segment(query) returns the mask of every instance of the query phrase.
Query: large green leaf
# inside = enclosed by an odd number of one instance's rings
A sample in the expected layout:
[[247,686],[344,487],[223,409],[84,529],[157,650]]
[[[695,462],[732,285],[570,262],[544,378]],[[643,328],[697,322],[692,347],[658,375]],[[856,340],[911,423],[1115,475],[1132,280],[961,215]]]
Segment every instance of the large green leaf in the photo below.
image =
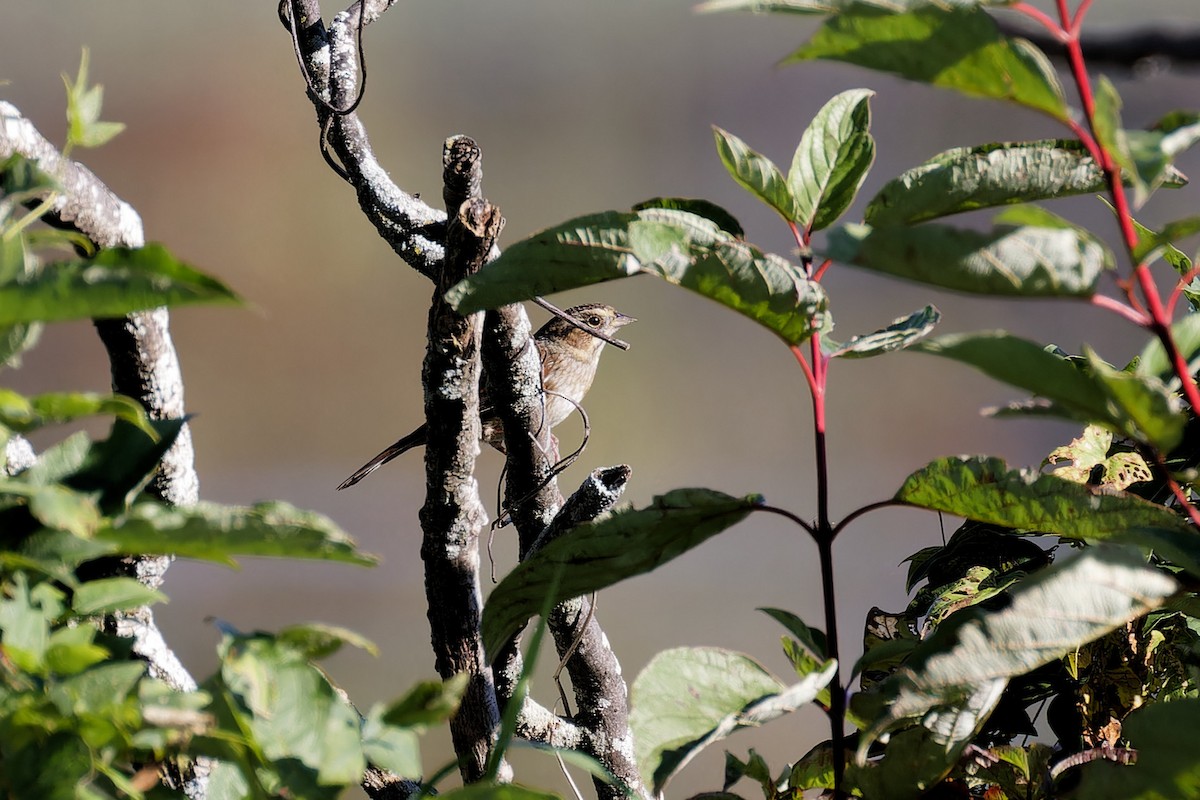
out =
[[860,743],[860,760],[873,740],[902,720],[915,718],[939,740],[949,744],[960,740],[958,732],[975,727],[975,717],[989,707],[985,697],[997,698],[1008,680],[1048,663],[1157,607],[1179,587],[1168,574],[1147,565],[1138,552],[1119,548],[1090,548],[1079,555],[1040,572],[1017,585],[1008,594],[1010,602],[1000,609],[988,610],[977,607],[952,616],[914,650],[905,665],[880,687],[885,699],[881,713]]
[[787,182],[798,209],[797,222],[802,230],[815,231],[827,227],[843,214],[853,201],[874,160],[875,150],[874,141],[869,132],[870,120],[869,100],[875,93],[865,89],[854,89],[840,93],[825,104],[805,131],[795,152],[787,178]]
[[1101,760],[1085,766],[1078,796],[1096,800],[1189,800],[1196,796],[1196,789],[1200,784],[1200,760],[1196,756],[1195,743],[1200,736],[1200,700],[1189,698],[1170,702],[1154,703],[1134,711],[1122,723],[1122,735],[1137,752],[1136,762],[1130,765],[1119,765]]
[[644,781],[657,797],[668,781],[707,745],[725,738],[740,728],[758,726],[809,703],[832,678],[837,665],[830,660],[789,688],[756,662],[743,654],[716,648],[678,648],[658,653],[632,683],[630,724]]
[[1086,370],[1034,343],[1003,332],[980,332],[946,336],[918,343],[910,349],[950,358],[973,366],[994,378],[1025,389],[1053,402],[1045,411],[1087,423],[1098,422],[1119,433],[1151,444],[1166,453],[1181,439],[1186,418],[1177,401],[1160,381],[1146,374],[1123,372],[1113,369],[1088,350]]
[[864,213],[864,222],[874,226],[906,224],[978,209],[1103,191],[1106,185],[1103,172],[1078,141],[1049,139],[1038,141],[999,143],[953,149],[940,153],[924,163],[906,171],[884,185],[869,203]]
[[987,232],[928,223],[912,227],[890,226],[872,228],[862,224],[843,225],[829,232],[824,255],[840,262],[952,290],[988,295],[1034,297],[1091,297],[1101,274],[1113,261],[1105,246],[1090,234],[1071,228],[999,225]]
[[88,615],[125,610],[166,601],[165,595],[133,578],[125,577],[115,577],[88,581],[82,584],[75,590],[72,601],[72,607],[79,614]]
[[1023,531],[1054,534],[1075,539],[1103,541],[1139,528],[1158,528],[1178,531],[1187,530],[1187,524],[1171,510],[1131,494],[1084,485],[1053,475],[1025,469],[1010,470],[1001,459],[986,457],[949,457],[936,460],[909,476],[895,495],[896,501]]
[[29,322],[112,317],[119,317],[131,312],[158,307],[200,303],[236,303],[240,300],[227,286],[178,260],[160,245],[151,244],[139,249],[115,248],[102,251],[94,258],[86,261],[70,261],[47,265],[37,272],[0,285],[0,325]]
[[977,5],[913,4],[912,10],[904,12],[865,2],[839,7],[839,13],[827,20],[811,41],[786,59],[785,64],[818,58],[841,61],[954,90],[972,96],[1011,101],[1041,111],[1065,123],[1070,118],[1061,87],[1046,56],[1025,40],[1004,38],[989,15]]
[[1125,135],[1129,156],[1133,163],[1136,192],[1135,198],[1139,203],[1162,184],[1170,184],[1175,176],[1172,165],[1175,158],[1200,141],[1200,114],[1194,111],[1184,112],[1174,112],[1158,122],[1150,131],[1128,130]]
[[[763,13],[823,14],[837,13],[847,8],[860,4],[863,0],[708,0],[695,8],[701,12],[744,11]],[[928,5],[955,6],[997,6],[1010,5],[1017,0],[873,0],[874,4],[894,10],[910,9]]]
[[138,504],[126,516],[98,530],[94,536],[98,541],[112,543],[121,552],[129,554],[173,554],[183,557],[211,560],[234,566],[234,556],[266,556],[320,559],[366,565],[375,564],[375,559],[358,551],[350,537],[324,515],[297,509],[285,502],[266,502],[247,507],[236,507],[202,503],[187,508],[169,507],[153,503]]
[[492,591],[482,614],[482,636],[485,650],[490,656],[546,605],[551,587],[558,587],[551,604],[593,592],[632,576],[649,572],[744,519],[763,500],[755,494],[741,499],[707,489],[679,489],[657,497],[644,509],[618,511],[599,521],[577,527],[546,546],[511,571]]
[[749,147],[742,139],[716,126],[712,126],[718,155],[727,170],[737,183],[779,213],[787,222],[798,222],[802,212],[788,182],[773,161]]
[[461,313],[469,313],[555,292],[637,274],[650,274],[709,297],[759,322],[792,345],[806,340],[818,327],[828,299],[819,285],[807,278],[802,270],[777,255],[766,254],[718,227],[711,219],[686,211],[664,208],[643,208],[634,212],[608,212],[578,218],[537,234],[506,249],[500,258],[448,291],[445,298]]

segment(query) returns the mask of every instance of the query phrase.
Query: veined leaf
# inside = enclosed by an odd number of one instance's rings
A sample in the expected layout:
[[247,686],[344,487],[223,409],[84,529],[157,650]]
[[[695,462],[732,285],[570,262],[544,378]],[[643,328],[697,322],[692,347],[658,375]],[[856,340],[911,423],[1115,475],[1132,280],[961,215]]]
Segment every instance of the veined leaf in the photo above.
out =
[[[1166,382],[1167,387],[1178,388],[1178,378],[1161,342],[1156,336],[1149,340],[1138,358],[1135,372],[1141,375],[1157,378]],[[1183,317],[1171,327],[1172,336],[1177,347],[1189,366],[1189,373],[1193,375],[1200,366],[1197,362],[1200,358],[1200,314],[1192,314]]]
[[828,346],[829,357],[858,358],[865,358],[907,348],[929,333],[940,319],[940,312],[933,306],[927,306],[907,316],[898,318],[886,327],[869,334],[853,337],[843,345],[826,339],[822,339],[822,347]]
[[743,654],[715,648],[678,648],[659,653],[638,676],[631,689],[630,723],[644,780],[658,796],[669,780],[705,747],[730,735],[739,728],[757,726],[809,703],[832,678],[837,665],[831,660],[789,688],[758,664]]
[[866,208],[863,221],[874,226],[908,224],[978,209],[1104,191],[1106,184],[1103,172],[1079,141],[1047,139],[1038,141],[999,143],[948,150],[903,173],[883,186]]
[[879,272],[958,291],[1001,296],[1045,297],[1091,297],[1101,274],[1113,261],[1104,245],[1090,235],[1075,229],[1001,225],[988,232],[956,228],[936,223],[927,223],[912,227],[873,227],[860,224],[843,225],[829,232],[825,255],[835,260]]
[[491,656],[533,616],[539,613],[547,601],[547,594],[558,581],[554,604],[593,592],[632,576],[649,572],[740,521],[763,501],[756,495],[740,498],[705,489],[678,489],[658,497],[645,509],[619,511],[601,520],[575,528],[554,541],[514,568],[492,591],[482,614],[482,637],[486,653]]
[[841,61],[954,90],[970,96],[1011,101],[1045,113],[1064,122],[1070,118],[1061,87],[1046,56],[1026,40],[1004,38],[989,15],[977,5],[903,4],[899,10],[870,3],[854,3],[839,7],[838,13],[827,20],[811,41],[784,60],[789,63],[818,58]]
[[122,552],[133,555],[169,554],[235,565],[234,556],[267,556],[320,559],[366,565],[375,564],[375,559],[358,551],[350,538],[327,517],[313,512],[303,511],[283,502],[266,502],[247,507],[234,507],[203,503],[188,507],[169,507],[152,503],[137,504],[125,517],[97,530],[95,539],[113,544]]
[[160,245],[152,244],[139,249],[115,248],[104,250],[91,260],[65,262],[48,265],[37,272],[0,286],[0,325],[93,318],[119,317],[131,312],[158,307],[200,303],[240,303],[236,295],[221,282],[200,272],[178,260]]
[[1174,112],[1161,120],[1150,131],[1132,130],[1124,132],[1130,156],[1136,171],[1135,178],[1144,194],[1137,196],[1139,200],[1164,184],[1170,184],[1174,176],[1172,164],[1175,158],[1200,141],[1200,114],[1193,112]]
[[[1138,244],[1133,249],[1133,258],[1139,262],[1155,259],[1176,241],[1200,233],[1200,214],[1173,221],[1163,226],[1156,233],[1140,225]],[[1183,274],[1190,270],[1190,260],[1186,268],[1180,273]],[[1176,264],[1169,259],[1169,263],[1178,268]]]
[[788,222],[799,222],[802,213],[797,200],[779,168],[768,158],[749,147],[743,140],[717,126],[713,126],[715,142],[719,157],[727,170],[737,183],[775,210]]
[[737,239],[745,239],[745,232],[739,221],[723,207],[704,199],[671,197],[657,197],[634,205],[632,209],[635,213],[647,209],[658,208],[688,212],[709,220],[721,230]]
[[952,457],[935,460],[907,478],[895,496],[896,501],[1023,531],[1054,534],[1073,539],[1104,541],[1138,528],[1158,528],[1178,531],[1187,530],[1187,524],[1172,511],[1134,495],[1082,485],[1052,474],[1042,474],[1033,470],[1011,470],[998,458],[976,457]]
[[1121,434],[1152,444],[1164,452],[1173,448],[1181,438],[1186,419],[1176,400],[1156,378],[1140,373],[1124,373],[1110,367],[1090,352],[1086,371],[1027,340],[1001,332],[981,332],[941,337],[914,345],[913,350],[943,356],[972,365],[992,377],[1027,390],[1052,402],[1042,411],[1087,423],[1098,422]]
[[609,212],[578,218],[542,232],[507,248],[500,258],[448,291],[445,298],[461,313],[469,313],[555,292],[637,274],[650,274],[713,299],[757,321],[792,345],[805,341],[819,327],[827,302],[824,291],[797,267],[775,254],[764,253],[720,228],[712,220],[687,211],[655,207],[627,213]]
[[960,714],[964,707],[986,708],[987,704],[973,700],[983,693],[997,698],[1006,681],[1052,661],[1161,605],[1179,586],[1168,574],[1147,565],[1138,552],[1117,548],[1091,548],[1076,557],[1046,569],[1009,590],[1009,603],[1002,609],[970,609],[948,619],[914,650],[906,663],[881,688],[885,698],[882,714],[874,721],[859,747],[860,761],[873,740],[900,721],[916,717],[941,740],[951,742],[960,740],[954,730],[964,728]]
[[797,224],[805,231],[815,231],[827,227],[843,214],[853,201],[874,160],[875,150],[874,141],[869,132],[870,118],[869,100],[875,93],[865,89],[854,89],[839,94],[826,103],[805,131],[795,152],[787,181],[798,210]]

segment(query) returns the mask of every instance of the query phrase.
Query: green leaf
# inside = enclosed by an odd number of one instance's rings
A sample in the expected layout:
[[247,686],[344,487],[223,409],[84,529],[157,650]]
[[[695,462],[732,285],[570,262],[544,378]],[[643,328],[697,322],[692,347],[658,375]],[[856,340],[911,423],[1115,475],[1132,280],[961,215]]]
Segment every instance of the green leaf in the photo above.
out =
[[854,89],[839,94],[826,103],[805,131],[795,152],[787,178],[788,185],[799,211],[799,218],[795,220],[804,231],[815,231],[830,226],[851,205],[874,160],[875,150],[874,141],[869,132],[870,120],[869,100],[875,93],[865,89]]
[[0,650],[22,670],[37,674],[42,672],[44,655],[49,644],[50,632],[50,622],[58,618],[63,612],[61,592],[46,584],[40,584],[31,590],[25,575],[19,571],[13,577],[8,597],[0,597]]
[[[1200,214],[1167,223],[1156,233],[1139,225],[1139,236],[1137,245],[1133,248],[1133,256],[1136,262],[1151,261],[1164,254],[1174,241],[1200,233]],[[1180,273],[1185,275],[1191,266],[1189,260],[1186,268]],[[1175,262],[1168,258],[1172,266],[1177,266]],[[1172,248],[1178,253],[1177,248]]]
[[[309,664],[303,652],[265,635],[227,636],[219,646],[222,659],[220,679],[234,703],[233,707],[241,725],[248,727],[257,745],[286,781],[298,781],[298,786],[290,794],[304,788],[315,791],[317,786],[336,787],[359,782],[365,766],[358,714],[334,689],[319,670]],[[336,796],[325,789],[324,796]]]
[[[1102,470],[1098,486],[1123,491],[1133,484],[1153,480],[1153,474],[1143,458],[1137,452],[1119,451],[1109,455],[1114,435],[1110,431],[1095,425],[1089,425],[1082,434],[1069,444],[1057,448],[1048,455],[1046,462],[1054,466],[1053,472],[1060,477],[1079,483],[1089,483],[1095,468]],[[1071,465],[1059,464],[1064,461],[1071,461]]]
[[363,650],[372,655],[378,655],[378,648],[373,642],[359,634],[346,628],[318,623],[308,623],[300,625],[295,625],[284,628],[277,633],[275,638],[282,643],[304,653],[307,659],[315,661],[336,653],[344,645],[348,644]]
[[124,577],[115,577],[88,581],[80,585],[73,595],[72,606],[76,613],[83,615],[89,615],[127,610],[167,601],[166,595],[132,578]]
[[358,551],[349,536],[323,515],[298,509],[284,502],[265,502],[244,508],[202,503],[187,508],[169,507],[151,503],[139,503],[122,519],[101,528],[95,534],[96,540],[112,543],[123,553],[133,555],[170,554],[234,565],[233,556],[267,556],[320,559],[364,565],[374,565],[375,559]]
[[49,692],[50,698],[64,715],[101,714],[108,712],[121,703],[135,690],[140,680],[146,675],[146,663],[139,661],[105,663],[51,685]]
[[655,498],[646,509],[618,511],[600,521],[578,526],[546,546],[511,571],[492,591],[482,614],[482,636],[486,654],[492,655],[548,602],[547,591],[557,580],[558,586],[552,604],[594,592],[632,576],[649,572],[744,519],[763,499],[755,494],[741,499],[706,489],[679,489]]
[[1122,735],[1137,752],[1136,763],[1123,766],[1098,760],[1084,767],[1078,796],[1096,800],[1185,800],[1195,796],[1196,785],[1200,785],[1200,762],[1196,757],[1194,744],[1200,734],[1200,700],[1187,698],[1171,702],[1150,704],[1131,713],[1122,723]]
[[800,221],[802,211],[796,198],[792,193],[789,183],[778,168],[770,159],[754,150],[738,137],[713,125],[714,136],[719,157],[729,173],[737,183],[779,213],[786,221],[795,223]]
[[508,247],[499,259],[448,291],[445,299],[459,312],[465,314],[552,293],[637,274],[650,274],[713,299],[757,321],[792,345],[803,342],[819,327],[828,300],[820,286],[807,278],[803,271],[777,255],[767,254],[721,230],[712,220],[688,212],[662,208],[645,208],[631,213],[607,212],[574,219]]
[[758,610],[763,612],[781,624],[802,644],[815,656],[822,659],[827,658],[827,637],[821,630],[810,627],[796,615],[786,610],[775,608],[759,608]]
[[656,197],[634,205],[632,209],[634,212],[656,208],[683,211],[707,219],[713,223],[722,231],[738,239],[745,239],[745,233],[739,221],[724,208],[707,200],[694,198]]
[[404,697],[388,706],[383,715],[382,720],[390,725],[412,728],[422,728],[443,722],[457,710],[468,685],[470,676],[466,673],[460,673],[445,681],[423,681],[414,686]]
[[1094,94],[1095,106],[1094,121],[1098,144],[1107,151],[1121,170],[1123,180],[1132,180],[1135,184],[1135,194],[1140,198],[1135,202],[1138,206],[1145,200],[1145,184],[1140,181],[1138,173],[1135,167],[1120,115],[1122,101],[1114,85],[1106,76],[1100,75],[1096,82]]
[[101,524],[101,513],[93,496],[75,491],[65,486],[55,484],[47,485],[33,485],[15,480],[0,478],[0,493],[23,498],[28,507],[29,512],[38,523],[50,529],[67,531],[81,538],[90,538]]
[[363,753],[370,764],[390,771],[402,777],[419,780],[422,773],[418,736],[414,730],[388,725],[382,718],[382,706],[376,705],[368,713],[363,722],[362,731]]
[[[695,7],[696,11],[703,13],[734,11],[747,11],[755,13],[811,14],[825,14],[840,13],[844,10],[860,4],[861,0],[709,0]],[[906,10],[928,5],[939,4],[937,0],[874,0],[874,4],[896,10]],[[945,0],[939,5],[948,6],[1003,6],[1012,4],[1015,0]]]
[[122,395],[106,395],[82,392],[57,392],[38,395],[26,400],[6,390],[0,390],[5,394],[0,404],[0,423],[13,430],[24,433],[52,424],[60,424],[95,415],[110,415],[129,422],[152,436],[157,435],[151,425],[144,409],[138,401]]
[[822,340],[822,346],[827,348],[828,357],[863,358],[880,355],[909,347],[932,330],[940,319],[940,312],[933,306],[929,305],[907,316],[898,318],[889,325],[870,334],[855,336],[844,344],[839,344],[827,338]]
[[107,649],[94,643],[96,630],[89,625],[80,625],[75,627],[66,627],[57,629],[51,634],[45,656],[47,672],[61,676],[75,675],[111,657]]
[[481,782],[439,793],[438,797],[444,800],[562,800],[557,795],[514,784],[493,784]]
[[1025,40],[1004,38],[989,15],[980,6],[916,4],[906,13],[864,2],[838,6],[839,13],[827,20],[810,42],[784,60],[787,64],[816,58],[841,61],[950,89],[972,96],[1010,101],[1043,112],[1066,123],[1070,118],[1062,89],[1046,56]]
[[1009,591],[1009,603],[996,611],[976,607],[950,617],[913,651],[908,660],[880,689],[884,694],[883,712],[873,723],[859,745],[860,762],[872,741],[904,719],[918,718],[940,743],[960,742],[961,731],[978,729],[978,718],[987,714],[1009,679],[1027,673],[1058,658],[1161,605],[1179,587],[1175,579],[1145,564],[1141,554],[1121,548],[1089,548],[1078,556],[1037,573]]
[[885,184],[869,203],[864,213],[864,222],[877,227],[914,223],[978,209],[1105,191],[1106,183],[1103,172],[1079,141],[1048,139],[1038,141],[997,143],[948,150],[907,171]]
[[1041,297],[1091,297],[1101,274],[1113,261],[1104,245],[1089,234],[1073,229],[1001,225],[988,232],[957,228],[935,223],[927,223],[913,227],[873,227],[860,224],[843,225],[829,232],[824,255],[835,260],[879,272],[958,291],[1001,296]]
[[1041,474],[1032,470],[1011,470],[998,458],[974,457],[950,457],[936,460],[909,476],[894,497],[897,501],[970,519],[1025,531],[1055,534],[1073,539],[1104,540],[1136,528],[1147,527],[1179,531],[1188,529],[1183,520],[1172,511],[1134,495],[1082,485],[1051,474]]
[[[153,420],[149,423],[154,432],[153,436],[119,418],[114,423],[108,438],[99,442],[83,442],[88,446],[79,462],[73,464],[60,478],[77,490],[99,493],[99,505],[108,515],[116,515],[124,512],[152,476],[164,454],[172,445],[185,424],[185,419]],[[29,472],[33,472],[42,464],[40,460]]]
[[950,358],[974,366],[993,378],[1027,390],[1053,402],[1052,413],[1087,423],[1098,422],[1119,433],[1153,444],[1165,452],[1170,450],[1181,436],[1186,419],[1177,402],[1160,382],[1144,374],[1120,372],[1108,366],[1089,351],[1085,370],[1031,342],[1003,332],[982,332],[947,336],[915,344],[913,350]]
[[32,274],[0,286],[0,325],[41,321],[45,322],[92,318],[119,317],[131,312],[159,307],[201,303],[236,304],[240,299],[221,282],[200,272],[175,258],[161,245],[151,244],[139,249],[115,248],[103,250],[94,259],[51,264]]
[[837,665],[831,661],[789,688],[753,660],[742,654],[716,648],[677,648],[657,654],[632,684],[630,726],[634,736],[637,759],[645,781],[657,796],[669,780],[706,746],[728,736],[740,728],[757,726],[809,703],[832,678]]
[[[1166,381],[1168,387],[1178,389],[1178,377],[1175,373],[1173,365],[1167,356],[1160,339],[1156,336],[1151,338],[1137,358],[1136,373]],[[1194,374],[1200,364],[1194,363],[1200,356],[1200,314],[1192,314],[1183,317],[1171,326],[1171,333],[1177,347],[1189,366],[1189,373]]]
[[99,120],[103,98],[103,88],[100,84],[88,87],[89,50],[83,48],[79,71],[74,82],[64,73],[63,80],[67,90],[67,117],[68,121],[67,142],[67,150],[74,146],[94,148],[103,145],[125,129],[124,123],[104,122]]
[[1124,132],[1130,156],[1136,171],[1135,179],[1138,190],[1134,200],[1140,205],[1147,195],[1163,184],[1171,185],[1180,175],[1172,166],[1174,159],[1200,141],[1200,114],[1193,112],[1174,112],[1161,120],[1150,131],[1132,130]]

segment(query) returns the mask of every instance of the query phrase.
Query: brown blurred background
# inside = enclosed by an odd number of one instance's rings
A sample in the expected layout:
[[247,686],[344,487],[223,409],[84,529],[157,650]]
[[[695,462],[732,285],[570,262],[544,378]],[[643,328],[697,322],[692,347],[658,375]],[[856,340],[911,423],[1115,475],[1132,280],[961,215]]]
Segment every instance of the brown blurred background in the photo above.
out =
[[[65,128],[60,73],[75,74],[82,46],[90,47],[93,79],[106,85],[105,117],[129,125],[108,147],[77,155],[143,215],[148,237],[225,280],[253,304],[251,310],[187,309],[174,313],[204,498],[232,504],[278,497],[330,515],[384,563],[373,571],[337,565],[248,560],[239,572],[192,562],[173,566],[159,619],[189,668],[201,678],[215,668],[213,615],[245,630],[316,620],[350,626],[380,643],[380,658],[354,652],[332,658],[328,670],[364,708],[433,675],[418,549],[423,466],[413,452],[346,493],[332,487],[376,451],[417,424],[421,413],[420,366],[429,284],[391,254],[358,212],[352,192],[321,162],[317,132],[288,41],[271,2],[16,2],[6,3],[0,38],[0,90],[57,143]],[[802,17],[699,16],[684,2],[427,1],[400,4],[366,32],[370,78],[362,112],[378,156],[401,187],[438,199],[441,143],[451,133],[471,134],[485,150],[485,194],[505,210],[508,242],[579,213],[628,206],[656,194],[705,197],[729,207],[761,247],[787,255],[793,246],[784,224],[731,183],[713,152],[710,124],[725,126],[786,167],[805,124],[832,94],[857,86],[871,87],[878,158],[863,197],[896,173],[950,146],[1067,134],[1034,114],[831,64],[774,67],[817,23]],[[623,333],[633,349],[608,353],[587,405],[594,429],[588,453],[562,480],[567,492],[594,466],[625,462],[635,469],[628,500],[639,505],[672,487],[706,486],[737,494],[757,492],[807,518],[815,512],[810,408],[803,377],[786,349],[754,324],[698,297],[644,277],[554,297],[561,305],[604,300],[641,320]],[[890,495],[908,473],[939,455],[986,452],[1029,466],[1076,433],[1070,425],[983,419],[977,409],[1020,395],[949,362],[899,354],[833,367],[829,421],[835,515]],[[822,624],[815,549],[799,530],[775,517],[753,518],[657,572],[602,592],[597,610],[631,680],[656,651],[678,645],[719,645],[750,652],[786,680],[778,627],[754,608],[775,605]],[[957,296],[837,267],[826,278],[840,337],[869,331],[932,300],[944,311],[941,332],[1003,327],[1075,350],[1085,339],[1116,364],[1137,352],[1143,337],[1113,316],[1065,302],[1009,303]],[[906,603],[902,558],[942,539],[938,518],[909,510],[869,514],[846,531],[836,551],[846,666],[858,655],[862,618],[873,604],[895,611]],[[9,381],[25,392],[107,388],[106,364],[89,324],[55,326]],[[1128,125],[1147,125],[1171,109],[1198,105],[1200,75],[1171,71],[1143,78],[1115,72]],[[777,769],[828,733],[821,715],[809,711],[727,743],[738,754],[755,745]],[[1109,0],[1092,11],[1094,24],[1113,27],[1161,19],[1200,24],[1193,0]],[[1162,192],[1139,215],[1149,225],[1197,212],[1198,189]],[[1114,225],[1099,202],[1085,197],[1051,206],[1115,240]],[[672,784],[672,795],[719,787],[719,748]],[[491,508],[501,459],[491,451],[482,457],[481,487]],[[540,758],[538,771],[519,775],[562,792],[566,786]],[[446,742],[435,734],[424,752],[428,771],[447,760]],[[503,531],[496,544],[499,574],[510,566],[514,551]],[[567,448],[579,429],[572,420],[558,430]],[[1193,153],[1178,164],[1187,173],[1200,173]],[[544,679],[534,690],[548,703],[554,695]]]

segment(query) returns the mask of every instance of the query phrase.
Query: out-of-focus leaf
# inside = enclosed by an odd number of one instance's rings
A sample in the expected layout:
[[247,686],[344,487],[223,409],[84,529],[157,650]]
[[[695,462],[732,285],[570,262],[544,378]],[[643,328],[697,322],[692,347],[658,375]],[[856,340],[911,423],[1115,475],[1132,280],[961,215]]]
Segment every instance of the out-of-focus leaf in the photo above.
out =
[[156,603],[165,602],[168,598],[161,592],[129,577],[114,577],[88,581],[82,584],[75,590],[72,602],[73,609],[78,614],[89,615],[127,610]]
[[1122,722],[1122,734],[1138,752],[1135,764],[1125,766],[1099,761],[1085,766],[1078,796],[1096,800],[1187,800],[1195,795],[1196,786],[1200,783],[1200,764],[1192,746],[1200,734],[1200,700],[1190,698],[1164,703],[1154,703],[1133,712]]
[[227,286],[177,259],[160,245],[151,244],[139,249],[115,248],[103,250],[95,258],[85,261],[69,261],[47,265],[38,271],[11,282],[0,285],[0,325],[93,318],[120,317],[128,313],[157,307],[202,303],[239,303],[239,299]]
[[313,512],[303,511],[283,502],[266,502],[247,507],[234,507],[203,503],[184,508],[145,503],[137,505],[125,517],[99,529],[95,535],[98,540],[111,543],[121,552],[133,555],[171,554],[235,565],[234,556],[267,556],[320,559],[364,565],[375,564],[375,559],[359,552],[350,537],[325,516]]

